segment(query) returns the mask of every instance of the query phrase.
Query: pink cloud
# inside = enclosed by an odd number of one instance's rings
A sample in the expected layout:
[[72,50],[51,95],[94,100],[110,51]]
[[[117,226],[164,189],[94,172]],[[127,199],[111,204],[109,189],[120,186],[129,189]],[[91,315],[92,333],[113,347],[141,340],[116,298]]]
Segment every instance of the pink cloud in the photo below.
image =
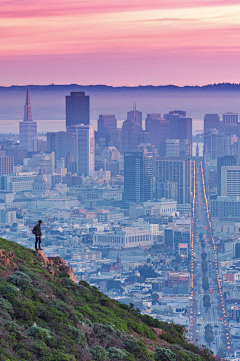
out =
[[111,13],[146,10],[163,9],[200,8],[203,7],[239,5],[239,0],[228,0],[227,2],[224,0],[182,0],[161,1],[153,0],[146,1],[144,0],[132,1],[122,0],[123,1],[115,0],[93,0],[88,2],[82,1],[73,1],[66,3],[65,0],[52,1],[44,0],[41,1],[37,0],[29,2],[30,1],[19,0],[18,2],[14,1],[6,1],[1,5],[0,14],[1,18],[20,18],[56,16],[61,16],[81,14],[88,14]]

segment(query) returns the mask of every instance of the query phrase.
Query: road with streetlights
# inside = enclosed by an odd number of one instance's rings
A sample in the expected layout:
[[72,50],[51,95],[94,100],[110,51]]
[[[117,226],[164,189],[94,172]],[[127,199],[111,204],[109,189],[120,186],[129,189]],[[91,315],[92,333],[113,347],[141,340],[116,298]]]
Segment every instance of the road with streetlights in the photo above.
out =
[[[231,343],[228,329],[228,325],[225,306],[223,297],[221,280],[219,276],[218,266],[217,249],[212,229],[211,219],[206,190],[202,162],[197,161],[193,163],[193,193],[191,241],[190,250],[191,254],[190,271],[190,292],[189,315],[190,320],[188,334],[190,341],[199,346],[205,345],[209,348],[216,354],[219,348],[223,347],[230,351],[231,347]],[[214,342],[207,343],[204,337],[205,333],[205,326],[208,324],[212,325],[214,337]],[[201,256],[202,252],[206,252],[207,256],[206,260],[208,265],[208,271],[203,274],[202,267],[202,260]],[[211,308],[206,309],[203,304],[203,294],[210,295]],[[209,285],[209,290],[204,292],[202,285],[202,278],[204,275],[208,277]],[[201,245],[200,234],[203,234],[204,247]]]

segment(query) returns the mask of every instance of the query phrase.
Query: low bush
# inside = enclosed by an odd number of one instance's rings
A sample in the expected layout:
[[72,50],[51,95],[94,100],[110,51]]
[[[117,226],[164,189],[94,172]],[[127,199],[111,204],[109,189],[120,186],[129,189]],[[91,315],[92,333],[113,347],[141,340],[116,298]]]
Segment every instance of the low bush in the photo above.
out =
[[93,360],[98,361],[105,361],[109,360],[107,351],[103,348],[100,346],[96,345],[92,347],[91,347],[90,351],[92,355],[93,359]]
[[50,339],[51,339],[50,331],[47,329],[39,327],[35,325],[27,329],[28,335],[34,338],[39,338],[43,340]]
[[118,360],[122,360],[126,358],[127,354],[126,355],[126,351],[114,347],[110,347],[109,349],[108,347],[107,353],[108,351],[108,356],[110,359],[110,360],[114,359]]
[[158,361],[176,361],[177,357],[175,353],[168,349],[164,348],[156,348],[156,353],[154,357],[155,360]]

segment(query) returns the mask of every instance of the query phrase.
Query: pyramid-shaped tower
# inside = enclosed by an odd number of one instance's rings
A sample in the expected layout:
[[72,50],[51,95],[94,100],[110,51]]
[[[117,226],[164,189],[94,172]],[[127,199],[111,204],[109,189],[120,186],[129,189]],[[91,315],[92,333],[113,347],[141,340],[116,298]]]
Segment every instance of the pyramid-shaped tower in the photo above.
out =
[[24,117],[23,121],[19,123],[19,127],[20,143],[21,146],[26,149],[30,152],[34,151],[34,146],[33,141],[35,140],[33,139],[37,137],[37,123],[32,120],[32,111],[30,101],[29,90],[27,87],[26,102],[24,108]]
[[29,90],[27,87],[26,102],[24,108],[24,121],[32,121],[32,111],[30,101]]

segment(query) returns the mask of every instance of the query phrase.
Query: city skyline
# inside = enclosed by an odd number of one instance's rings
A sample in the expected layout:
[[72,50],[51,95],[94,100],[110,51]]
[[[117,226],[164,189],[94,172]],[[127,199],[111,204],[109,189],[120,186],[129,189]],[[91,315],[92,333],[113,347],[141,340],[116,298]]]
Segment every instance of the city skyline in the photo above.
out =
[[29,3],[19,2],[14,5],[6,1],[0,9],[2,37],[0,44],[1,55],[0,62],[3,73],[0,85],[66,83],[125,85],[143,85],[147,84],[160,85],[170,84],[183,85],[199,85],[222,82],[240,82],[238,74],[239,52],[238,26],[240,17],[240,4],[234,0],[226,4],[221,1],[175,1],[170,3],[150,1],[146,4],[141,0],[136,3],[105,0],[100,4],[95,1],[90,5],[72,1],[67,7],[62,1],[47,3],[46,1]]

